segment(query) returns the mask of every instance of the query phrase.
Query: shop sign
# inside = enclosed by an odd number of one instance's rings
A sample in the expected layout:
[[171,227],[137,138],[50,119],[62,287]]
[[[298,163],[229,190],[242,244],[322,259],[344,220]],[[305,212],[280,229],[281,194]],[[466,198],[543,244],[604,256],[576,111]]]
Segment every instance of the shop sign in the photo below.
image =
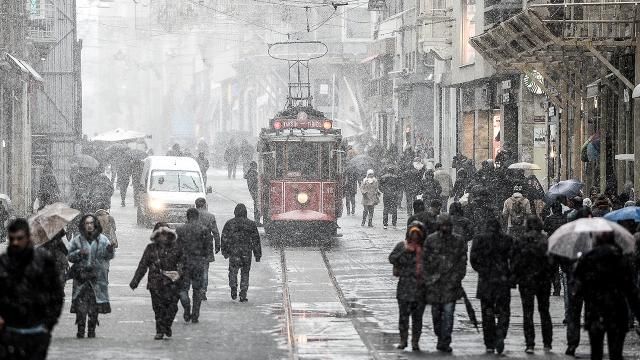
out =
[[546,146],[546,134],[545,127],[540,126],[536,126],[534,127],[533,136],[533,142],[534,148],[545,148]]

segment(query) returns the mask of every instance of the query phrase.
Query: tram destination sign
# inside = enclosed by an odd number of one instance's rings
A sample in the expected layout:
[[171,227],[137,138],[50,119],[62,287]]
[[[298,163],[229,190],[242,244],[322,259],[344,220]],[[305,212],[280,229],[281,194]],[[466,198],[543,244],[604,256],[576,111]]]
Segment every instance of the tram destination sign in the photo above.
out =
[[328,130],[332,128],[332,121],[328,119],[323,119],[304,117],[299,117],[297,118],[276,118],[272,120],[272,128],[277,130],[288,129],[313,129]]

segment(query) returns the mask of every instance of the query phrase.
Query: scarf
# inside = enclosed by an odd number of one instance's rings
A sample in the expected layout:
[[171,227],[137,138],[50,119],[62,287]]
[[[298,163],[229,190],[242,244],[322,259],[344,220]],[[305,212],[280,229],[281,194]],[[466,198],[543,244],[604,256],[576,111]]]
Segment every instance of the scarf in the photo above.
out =
[[417,170],[422,170],[422,169],[424,166],[425,165],[421,162],[413,162],[413,167]]
[[423,267],[423,244],[424,234],[422,230],[418,226],[414,226],[409,229],[407,237],[405,241],[405,248],[410,252],[415,253],[416,257],[416,276],[418,283],[422,283]]

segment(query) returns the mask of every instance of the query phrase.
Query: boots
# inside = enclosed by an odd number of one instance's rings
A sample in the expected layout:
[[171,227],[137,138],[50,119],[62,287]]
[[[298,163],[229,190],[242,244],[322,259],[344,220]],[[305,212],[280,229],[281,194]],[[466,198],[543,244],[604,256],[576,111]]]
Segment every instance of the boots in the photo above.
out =
[[85,328],[86,326],[84,322],[80,323],[81,322],[77,322],[77,333],[76,337],[80,339],[85,337]]
[[400,331],[400,342],[397,346],[397,349],[405,349],[408,345],[408,331]]
[[95,331],[98,324],[98,321],[97,316],[94,317],[90,315],[89,318],[88,322],[88,326],[87,337],[90,338],[95,338],[96,335]]
[[419,342],[420,338],[420,334],[412,334],[412,341],[411,339],[412,349],[415,353],[416,352],[420,351]]

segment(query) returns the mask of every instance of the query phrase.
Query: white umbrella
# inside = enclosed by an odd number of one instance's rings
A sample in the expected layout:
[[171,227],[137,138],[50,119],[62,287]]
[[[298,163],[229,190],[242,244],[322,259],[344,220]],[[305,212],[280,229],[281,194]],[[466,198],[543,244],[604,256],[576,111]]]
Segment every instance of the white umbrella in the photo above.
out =
[[521,162],[517,163],[514,163],[507,168],[511,169],[515,169],[532,170],[541,170],[540,166],[537,165],[537,164],[525,162]]
[[90,140],[94,141],[113,142],[126,141],[130,141],[139,139],[143,139],[147,137],[145,133],[118,128],[99,134],[95,136]]
[[571,259],[575,259],[592,249],[595,237],[606,232],[613,232],[615,241],[625,254],[635,253],[635,237],[623,227],[616,223],[607,220],[603,218],[582,218],[563,225],[554,232],[549,239],[548,244],[548,251],[552,254]]

